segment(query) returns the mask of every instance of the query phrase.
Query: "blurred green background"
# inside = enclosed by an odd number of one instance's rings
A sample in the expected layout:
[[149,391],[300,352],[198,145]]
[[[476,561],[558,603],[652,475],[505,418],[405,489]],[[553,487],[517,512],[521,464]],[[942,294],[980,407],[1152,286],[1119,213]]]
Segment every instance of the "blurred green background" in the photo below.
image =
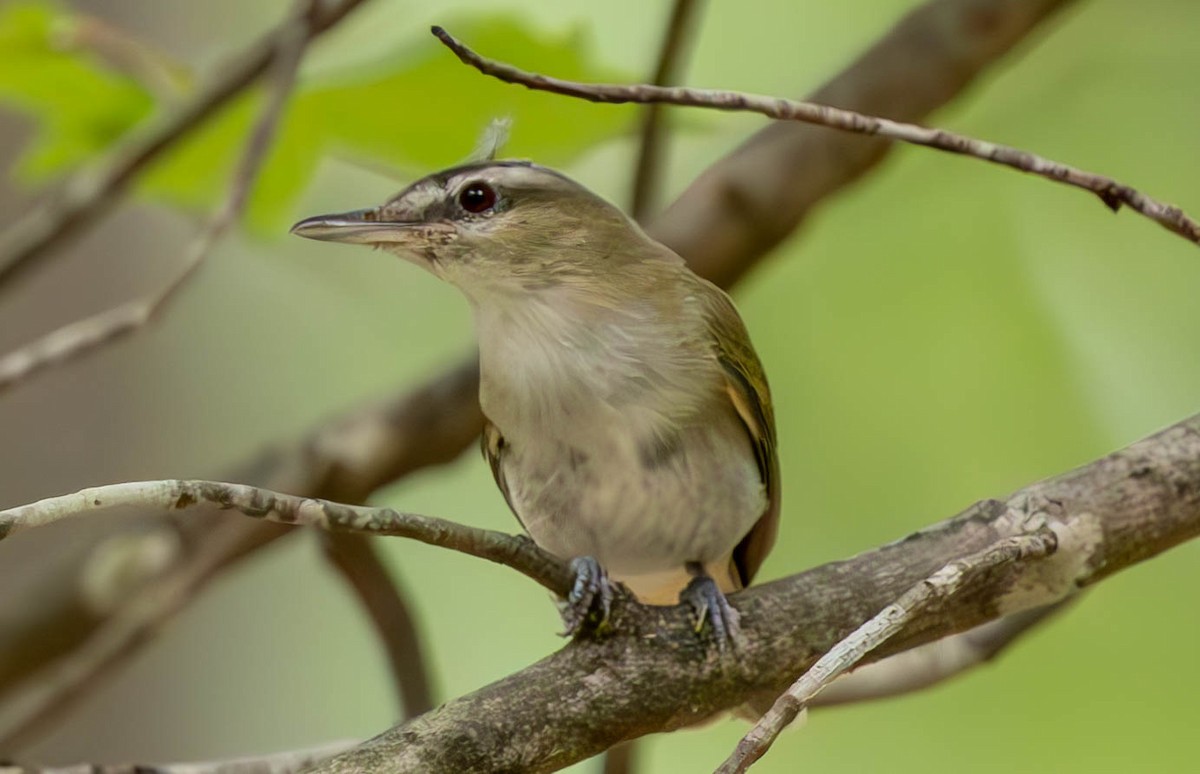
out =
[[[953,514],[968,504],[1079,465],[1200,410],[1200,252],[1130,212],[1112,216],[1093,197],[998,167],[904,147],[871,177],[829,203],[734,292],[770,376],[778,408],[784,489],[782,538],[762,573],[768,579],[861,551]],[[511,154],[554,164],[618,202],[626,202],[635,147],[633,110],[580,103],[496,84],[465,70],[426,33],[436,21],[487,53],[554,74],[641,80],[651,69],[669,4],[375,0],[316,46],[243,234],[226,242],[157,328],[0,398],[5,504],[114,479],[213,476],[269,441],[293,436],[319,418],[422,377],[470,350],[469,311],[454,290],[387,256],[284,238],[286,224],[303,215],[377,204],[414,177],[464,158],[489,118],[512,116]],[[754,771],[1186,771],[1193,763],[1200,676],[1196,657],[1200,545],[1190,544],[1103,583],[1081,604],[971,675],[908,698],[813,714],[803,732],[786,734]],[[222,580],[31,754],[47,760],[202,759],[376,734],[397,716],[384,663],[358,607],[305,538],[271,551]],[[1082,1],[1032,37],[933,123],[1110,175],[1200,213],[1199,4],[1194,0]],[[171,273],[203,207],[214,202],[256,101],[248,98],[152,173],[135,202],[29,289],[69,303],[40,304],[16,298],[0,315],[0,343],[10,347],[53,325],[157,286]],[[386,542],[387,558],[421,613],[440,698],[454,697],[523,667],[559,645],[557,616],[547,594],[512,571],[399,540]],[[800,96],[840,69],[916,3],[906,0],[708,2],[685,79],[688,84]],[[29,184],[85,158],[153,108],[154,99],[119,79],[99,81],[97,62],[45,69],[26,45],[37,33],[40,10],[0,2],[0,150],[22,188],[7,191],[6,213],[28,206]],[[82,2],[200,71],[285,13],[288,2],[145,2]],[[517,529],[478,454],[468,453],[453,465],[417,475],[379,494],[375,501],[496,529]],[[751,116],[674,112],[667,187],[672,195],[765,121]],[[730,721],[642,741],[642,771],[711,770],[746,728]],[[62,89],[29,86],[49,71]]]

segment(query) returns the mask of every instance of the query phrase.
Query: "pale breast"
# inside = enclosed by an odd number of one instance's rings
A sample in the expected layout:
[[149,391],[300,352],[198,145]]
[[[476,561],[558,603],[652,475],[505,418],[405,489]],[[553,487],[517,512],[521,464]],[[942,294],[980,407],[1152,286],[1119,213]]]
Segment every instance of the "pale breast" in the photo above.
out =
[[607,424],[575,439],[507,437],[503,471],[514,510],[536,543],[563,557],[594,556],[615,575],[643,574],[679,567],[688,562],[710,563],[726,557],[765,511],[768,499],[745,431],[731,411],[717,412],[708,423],[691,423],[669,438],[656,437],[637,424],[609,415]]
[[617,576],[670,570],[692,561],[708,563],[726,557],[766,510],[768,498],[746,429],[729,400],[722,371],[702,321],[677,316],[668,326],[650,305],[627,304],[619,310],[584,310],[524,297],[519,305],[477,307],[481,363],[481,405],[505,441],[500,467],[511,504],[530,535],[541,546],[565,558],[592,555]]

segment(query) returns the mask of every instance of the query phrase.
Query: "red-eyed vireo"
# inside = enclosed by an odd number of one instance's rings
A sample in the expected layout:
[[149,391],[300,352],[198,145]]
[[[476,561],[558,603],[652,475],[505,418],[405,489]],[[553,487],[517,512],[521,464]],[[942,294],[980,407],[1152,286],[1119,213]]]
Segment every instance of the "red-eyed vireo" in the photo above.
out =
[[306,238],[377,246],[423,267],[462,290],[473,308],[479,342],[484,453],[511,508],[536,544],[571,561],[579,578],[564,614],[569,632],[577,630],[595,603],[606,613],[611,594],[605,570],[647,604],[674,604],[681,598],[696,608],[698,625],[709,619],[720,644],[735,633],[737,621],[723,594],[748,585],[775,540],[779,509],[779,482],[773,413],[766,379],[743,323],[726,293],[693,273],[678,255],[649,237],[616,207],[556,171],[525,162],[490,161],[460,166],[423,178],[380,207],[302,220],[291,231]]

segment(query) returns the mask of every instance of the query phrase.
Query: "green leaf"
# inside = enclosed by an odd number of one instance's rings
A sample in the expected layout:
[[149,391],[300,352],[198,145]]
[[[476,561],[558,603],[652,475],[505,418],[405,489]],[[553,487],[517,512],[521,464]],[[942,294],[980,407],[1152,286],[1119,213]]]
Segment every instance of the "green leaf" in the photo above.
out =
[[[466,158],[490,120],[506,116],[514,120],[510,143],[500,150],[505,157],[526,157],[556,165],[631,126],[632,108],[596,105],[503,84],[463,65],[422,29],[398,47],[398,53],[388,59],[303,81],[289,104],[252,195],[248,222],[259,230],[275,230],[294,215],[294,203],[327,153],[395,170],[398,177],[415,177]],[[61,174],[107,150],[155,108],[152,95],[135,81],[83,52],[64,50],[55,44],[55,31],[71,17],[44,4],[23,3],[0,8],[0,101],[34,117],[40,129],[20,164],[21,179],[34,183]],[[164,155],[142,176],[140,194],[184,208],[208,209],[225,194],[231,172],[258,115],[265,85],[243,94]],[[580,31],[558,36],[535,34],[515,18],[499,17],[454,26],[480,50],[531,69],[584,80],[628,80],[628,74],[606,71],[587,58]]]
[[57,40],[71,16],[42,3],[17,3],[0,7],[0,101],[31,117],[37,125],[37,133],[17,165],[17,178],[27,182],[40,181],[75,166],[103,151],[154,109],[152,96],[132,78],[112,72],[83,52],[67,50]]
[[[258,229],[274,229],[293,216],[294,199],[310,179],[321,158],[330,153],[373,165],[390,167],[410,177],[460,161],[472,151],[481,132],[494,117],[509,116],[514,120],[511,141],[501,151],[505,157],[532,157],[549,164],[562,163],[596,143],[630,127],[631,108],[602,106],[503,84],[468,68],[424,33],[389,60],[306,81],[288,107],[285,121],[265,164],[250,205],[250,223]],[[242,97],[153,168],[143,181],[146,194],[191,208],[211,203],[222,191],[241,145],[257,114],[262,91]],[[578,33],[555,38],[533,35],[515,19],[498,18],[459,26],[468,40],[490,55],[564,77],[591,80],[623,80],[629,76],[601,70],[585,58]]]

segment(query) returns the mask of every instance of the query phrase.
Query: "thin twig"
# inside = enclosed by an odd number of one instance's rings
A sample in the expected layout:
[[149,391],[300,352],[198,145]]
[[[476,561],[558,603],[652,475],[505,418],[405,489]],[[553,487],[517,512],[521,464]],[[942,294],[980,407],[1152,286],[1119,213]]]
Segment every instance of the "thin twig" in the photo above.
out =
[[755,112],[775,119],[799,121],[855,133],[881,137],[982,159],[1092,192],[1114,211],[1125,205],[1194,243],[1200,244],[1200,224],[1183,213],[1180,208],[1157,201],[1131,187],[1109,178],[1056,162],[1013,147],[991,143],[944,130],[924,127],[817,104],[739,92],[642,85],[606,84],[586,84],[533,73],[479,55],[436,25],[432,32],[465,63],[485,74],[505,82],[600,103],[661,103],[723,110]]
[[311,748],[229,760],[160,764],[98,764],[90,763],[59,766],[46,766],[0,765],[0,774],[289,774],[302,771],[352,746],[354,742],[342,741]]
[[741,740],[732,754],[717,770],[718,774],[741,774],[766,753],[780,733],[799,716],[813,698],[835,679],[858,663],[870,652],[911,623],[935,603],[954,596],[970,581],[995,568],[1051,556],[1057,547],[1057,537],[1049,527],[1032,532],[1003,539],[982,550],[947,564],[927,578],[911,587],[895,601],[837,643],[780,696],[772,707]]
[[158,480],[100,486],[0,511],[0,540],[22,530],[89,513],[118,508],[136,507],[163,510],[178,510],[205,504],[235,510],[248,516],[282,524],[312,526],[331,531],[404,537],[496,562],[519,571],[560,596],[567,595],[575,579],[566,564],[524,537],[467,526],[443,519],[382,508],[364,507],[294,496],[240,484],[193,480]]
[[[119,508],[142,507],[163,510],[180,510],[205,504],[235,510],[248,516],[282,524],[315,526],[328,530],[374,535],[396,535],[480,557],[516,569],[560,596],[566,596],[575,578],[565,563],[534,545],[530,539],[420,515],[401,513],[385,508],[368,508],[280,494],[248,486],[204,481],[165,480],[101,486],[0,511],[0,541],[16,532],[87,513]],[[157,623],[171,617],[227,560],[229,554],[238,552],[244,533],[227,523],[224,531],[211,535],[188,567],[140,590],[116,616],[37,684],[37,696],[22,709],[24,714],[9,728],[0,730],[0,750],[18,750],[46,728],[50,719],[76,699],[143,640],[155,633]]]
[[[651,103],[643,111],[638,160],[636,164],[631,199],[630,212],[637,221],[644,222],[656,201],[661,175],[665,141],[662,104]],[[666,86],[677,80],[683,62],[688,32],[695,27],[699,0],[675,0],[670,18],[664,31],[657,64],[651,83],[657,86]]]
[[281,52],[272,60],[277,68],[277,75],[260,120],[254,128],[231,180],[229,191],[221,208],[204,230],[189,246],[182,266],[174,278],[163,288],[152,294],[64,326],[0,358],[0,393],[46,368],[67,362],[136,331],[162,314],[178,292],[196,272],[219,241],[240,216],[251,188],[276,132],[278,122],[294,85],[297,70],[309,37],[307,15],[301,14],[300,19],[275,37]]
[[[220,68],[221,76],[177,112],[157,122],[119,148],[95,169],[84,170],[68,180],[57,195],[0,234],[0,289],[26,273],[51,250],[78,234],[116,203],[127,186],[158,156],[204,122],[271,68],[281,51],[280,44],[283,39],[292,37],[296,17],[290,17],[285,22],[252,44],[231,62]],[[335,26],[366,0],[341,0],[335,3],[319,2],[301,14],[306,39],[311,40]]]
[[1082,595],[1075,595],[1054,604],[1019,612],[981,626],[860,667],[834,681],[807,704],[811,708],[822,708],[891,698],[919,691],[961,675],[993,659],[1046,621],[1079,601]]
[[413,718],[431,709],[434,705],[429,666],[426,660],[417,622],[396,580],[388,570],[369,537],[348,533],[326,533],[322,535],[322,551],[328,562],[350,586],[374,624],[376,633],[385,650],[396,691],[405,718]]

